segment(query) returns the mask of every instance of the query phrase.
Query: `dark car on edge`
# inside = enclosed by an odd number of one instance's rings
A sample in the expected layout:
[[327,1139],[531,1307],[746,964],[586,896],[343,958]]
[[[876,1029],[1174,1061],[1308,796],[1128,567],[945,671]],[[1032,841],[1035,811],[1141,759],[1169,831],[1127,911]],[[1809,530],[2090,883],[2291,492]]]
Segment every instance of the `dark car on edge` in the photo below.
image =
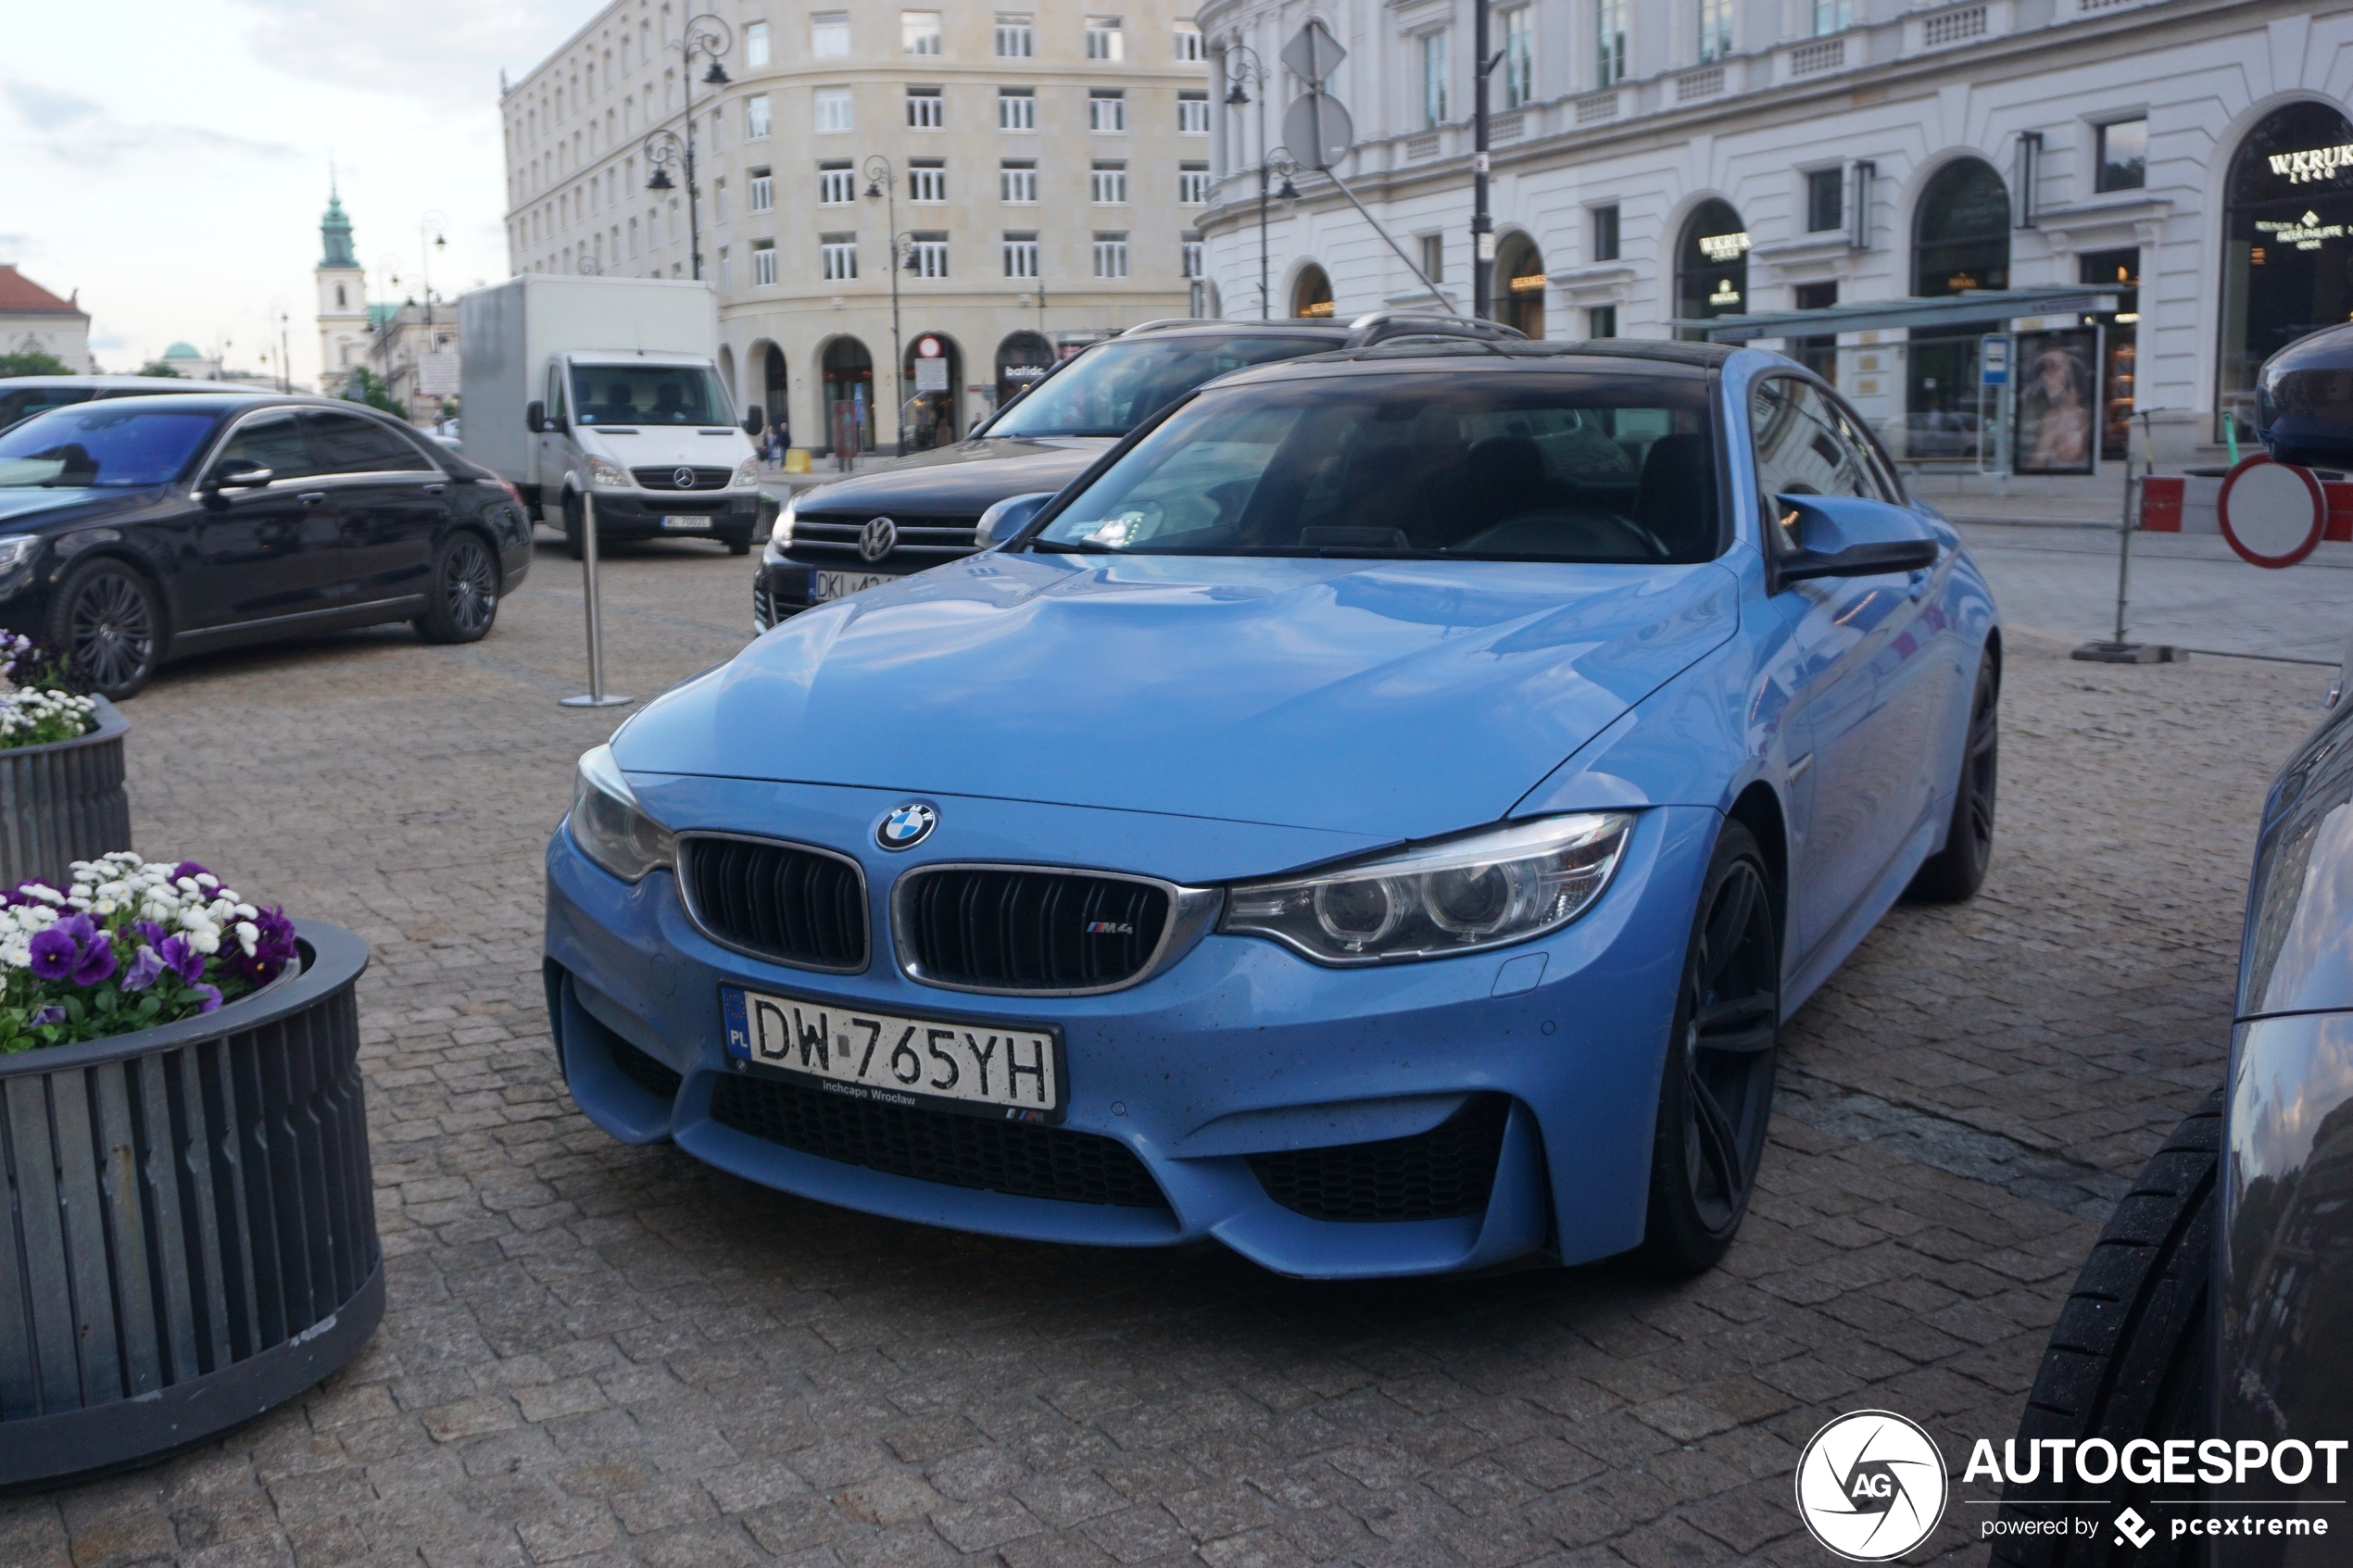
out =
[[[2353,646],[2325,697],[2328,714],[2277,773],[2263,807],[2244,929],[2226,1083],[2173,1131],[2118,1206],[2060,1312],[2016,1440],[2022,1467],[2031,1443],[2107,1441],[2120,1461],[2111,1481],[2052,1480],[2050,1469],[2006,1489],[2006,1510],[2020,1529],[2065,1511],[2105,1525],[2130,1507],[2153,1533],[2128,1546],[2121,1525],[2087,1534],[2014,1537],[1996,1545],[1994,1562],[2007,1568],[2106,1568],[2107,1564],[2276,1568],[2353,1561],[2343,1501],[2353,1475]],[[2259,374],[2258,428],[2272,460],[2353,470],[2353,328],[2313,332],[2274,355]],[[2129,1445],[2173,1442],[2188,1463],[2169,1481],[2131,1474]],[[2228,1485],[2212,1481],[2212,1462],[2229,1470]]]
[[970,554],[980,518],[993,504],[1018,496],[1051,495],[1092,466],[1114,445],[1173,401],[1211,379],[1252,366],[1413,336],[1518,339],[1516,329],[1478,320],[1378,311],[1344,323],[1315,320],[1243,322],[1185,319],[1145,323],[1063,360],[962,442],[874,473],[804,491],[778,515],[754,583],[754,623],[761,633],[803,608]]
[[173,657],[271,639],[408,619],[428,642],[473,642],[491,629],[499,598],[523,581],[532,554],[520,497],[497,476],[427,441],[401,422],[348,401],[254,393],[209,393],[82,402],[36,414],[0,434],[0,624],[31,634],[71,659],[94,690],[113,698],[136,693]]

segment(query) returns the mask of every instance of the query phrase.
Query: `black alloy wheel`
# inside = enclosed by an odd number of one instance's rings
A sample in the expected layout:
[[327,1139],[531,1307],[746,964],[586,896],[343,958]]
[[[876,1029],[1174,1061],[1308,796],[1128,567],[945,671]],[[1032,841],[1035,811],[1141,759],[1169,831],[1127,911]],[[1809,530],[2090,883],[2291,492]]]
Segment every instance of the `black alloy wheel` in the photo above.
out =
[[1780,954],[1770,882],[1755,838],[1743,824],[1731,821],[1723,827],[1709,869],[1681,980],[1664,1071],[1653,1150],[1648,1221],[1638,1258],[1657,1273],[1680,1277],[1699,1273],[1720,1260],[1744,1217],[1764,1148],[1773,1094],[1780,1010]]
[[460,530],[445,541],[437,552],[428,610],[414,622],[421,635],[428,642],[452,644],[478,641],[491,629],[497,610],[498,568],[486,544],[470,530]]
[[1924,862],[1906,891],[1909,897],[1925,902],[1956,903],[1969,900],[1979,891],[1990,868],[1994,844],[1998,773],[1999,673],[1996,657],[1991,647],[1982,652],[1945,847]]
[[135,694],[152,679],[160,662],[164,628],[158,597],[144,575],[125,562],[104,558],[83,563],[68,575],[52,602],[49,633],[51,646],[63,648],[75,673],[91,690],[114,701]]

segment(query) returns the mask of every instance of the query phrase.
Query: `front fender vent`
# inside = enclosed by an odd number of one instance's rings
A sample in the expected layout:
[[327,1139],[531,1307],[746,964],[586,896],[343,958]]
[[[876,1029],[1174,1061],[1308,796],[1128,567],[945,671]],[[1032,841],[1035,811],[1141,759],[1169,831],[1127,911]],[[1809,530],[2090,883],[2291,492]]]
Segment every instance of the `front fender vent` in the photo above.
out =
[[1270,1198],[1282,1207],[1315,1220],[1340,1222],[1403,1222],[1466,1217],[1484,1212],[1491,1196],[1511,1102],[1505,1095],[1476,1095],[1439,1127],[1411,1136],[1358,1144],[1249,1156],[1246,1160]]

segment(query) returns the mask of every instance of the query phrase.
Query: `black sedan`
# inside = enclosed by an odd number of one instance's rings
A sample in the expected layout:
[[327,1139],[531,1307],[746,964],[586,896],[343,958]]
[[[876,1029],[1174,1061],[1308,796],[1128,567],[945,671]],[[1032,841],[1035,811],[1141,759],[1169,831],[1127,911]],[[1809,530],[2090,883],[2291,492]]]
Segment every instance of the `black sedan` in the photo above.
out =
[[68,656],[91,689],[117,699],[140,690],[169,659],[248,643],[407,619],[428,642],[473,642],[490,631],[500,597],[522,582],[532,556],[521,499],[498,477],[425,440],[401,422],[346,401],[223,392],[77,404],[33,416],[0,435],[0,621]]

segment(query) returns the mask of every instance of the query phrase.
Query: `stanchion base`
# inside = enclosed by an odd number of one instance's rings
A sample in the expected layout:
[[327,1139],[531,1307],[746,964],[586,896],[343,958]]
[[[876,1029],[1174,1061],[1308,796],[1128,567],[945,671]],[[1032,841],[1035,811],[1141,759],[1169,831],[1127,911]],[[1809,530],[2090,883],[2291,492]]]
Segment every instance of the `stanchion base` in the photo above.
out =
[[2075,660],[2124,664],[2179,663],[2188,661],[2186,650],[2169,645],[2144,645],[2101,641],[2093,641],[2073,649],[2070,657]]
[[583,694],[560,699],[560,706],[577,708],[607,708],[630,705],[636,701],[634,697],[617,695],[607,695],[600,696],[590,694]]

